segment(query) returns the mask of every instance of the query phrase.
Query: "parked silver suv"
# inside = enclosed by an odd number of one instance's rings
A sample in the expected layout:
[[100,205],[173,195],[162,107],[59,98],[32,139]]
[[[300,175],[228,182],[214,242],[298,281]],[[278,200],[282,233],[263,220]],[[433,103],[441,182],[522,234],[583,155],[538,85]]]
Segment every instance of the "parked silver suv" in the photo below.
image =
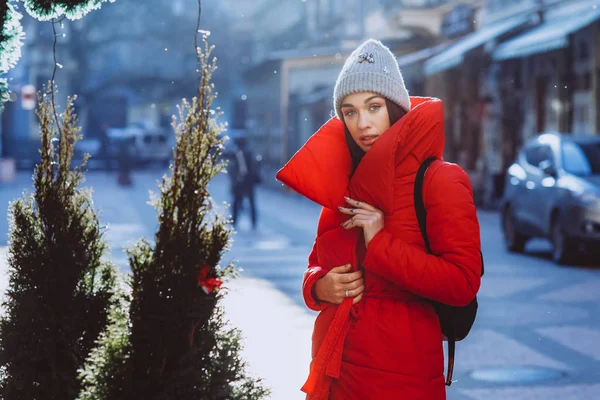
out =
[[107,130],[107,135],[109,142],[109,154],[115,160],[119,156],[120,148],[123,144],[123,141],[130,141],[132,146],[131,151],[131,161],[135,164],[145,165],[150,163],[157,162],[168,166],[169,162],[172,158],[175,141],[175,134],[166,128],[159,127],[147,121],[142,121],[129,124],[126,128],[111,128]]
[[501,211],[504,236],[507,248],[511,251],[522,252],[528,239],[534,237],[549,238],[553,246],[552,257],[558,264],[572,263],[581,247],[585,246],[597,251],[600,244],[600,136],[574,136],[566,134],[544,133],[528,141],[521,150],[516,161],[508,168]]

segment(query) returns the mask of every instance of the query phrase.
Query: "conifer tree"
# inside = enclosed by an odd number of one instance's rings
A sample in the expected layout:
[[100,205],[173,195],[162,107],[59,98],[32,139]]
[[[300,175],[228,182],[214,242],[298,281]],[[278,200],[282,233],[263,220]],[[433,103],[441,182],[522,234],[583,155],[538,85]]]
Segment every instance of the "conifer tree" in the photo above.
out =
[[222,280],[235,277],[235,269],[232,264],[220,266],[221,258],[230,246],[231,229],[223,217],[211,211],[208,184],[225,166],[221,160],[224,140],[219,135],[224,127],[216,122],[220,112],[211,109],[214,98],[211,76],[216,67],[216,60],[209,61],[211,49],[204,34],[204,50],[198,49],[200,69],[198,95],[189,102],[184,99],[179,107],[179,117],[173,117],[172,125],[176,135],[176,146],[169,176],[163,177],[159,194],[152,202],[157,209],[159,222],[154,244],[142,240],[128,252],[132,272],[130,303],[113,309],[110,328],[104,333],[82,372],[83,387],[79,400],[121,400],[137,398],[151,400],[191,400],[260,399],[268,394],[259,381],[247,375],[245,362],[240,358],[240,332],[226,324],[219,301],[224,294],[221,288]]
[[116,302],[117,275],[114,266],[102,259],[106,248],[101,227],[93,207],[90,191],[81,187],[86,157],[80,166],[71,169],[74,148],[80,138],[76,115],[73,110],[74,97],[68,98],[64,113],[58,116],[54,107],[53,92],[38,96],[38,108],[36,112],[40,124],[41,146],[41,159],[33,174],[34,192],[12,202],[10,206],[10,240],[8,257],[9,283],[3,304],[3,316],[0,322],[0,399],[68,400],[77,398],[80,388],[78,373],[99,335],[106,328],[109,310]]

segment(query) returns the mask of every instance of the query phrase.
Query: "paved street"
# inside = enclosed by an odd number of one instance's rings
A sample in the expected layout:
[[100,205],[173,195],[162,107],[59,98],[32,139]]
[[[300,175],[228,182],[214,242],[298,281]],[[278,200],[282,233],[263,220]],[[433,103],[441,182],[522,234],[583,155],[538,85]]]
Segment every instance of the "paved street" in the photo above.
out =
[[[454,385],[448,389],[448,400],[496,400],[515,399],[542,400],[600,399],[600,269],[594,260],[588,260],[585,266],[557,266],[550,261],[549,245],[541,240],[530,243],[525,255],[510,254],[504,251],[497,213],[483,211],[479,213],[486,270],[480,293],[480,313],[474,329],[464,343],[458,343]],[[258,232],[250,231],[248,214],[243,215],[233,247],[222,263],[235,259],[243,270],[242,277],[228,285],[231,291],[224,305],[233,323],[241,328],[246,339],[245,355],[253,372],[263,377],[274,392],[273,399],[303,399],[299,389],[307,373],[311,330],[315,315],[303,306],[300,291],[301,279],[314,236],[319,207],[289,192],[260,189],[257,195],[260,217]],[[123,272],[128,270],[122,248],[141,236],[151,238],[156,227],[156,213],[148,204],[148,190],[156,190],[162,170],[136,173],[133,188],[119,188],[113,174],[90,173],[85,184],[94,187],[94,201],[101,210],[101,221],[108,227],[106,237],[113,250],[112,256]],[[20,173],[16,182],[0,185],[0,211],[5,212],[10,201],[31,183],[30,174]],[[211,192],[217,204],[228,201],[227,175],[219,175],[211,184]],[[497,367],[528,367],[533,372],[554,372],[558,375],[550,381],[526,383],[529,370],[509,370],[493,371]],[[0,220],[0,266],[6,251],[8,229],[6,217]],[[485,378],[488,373],[493,377],[519,378],[520,383],[500,383],[478,379]],[[6,282],[1,279],[0,290],[4,289]]]

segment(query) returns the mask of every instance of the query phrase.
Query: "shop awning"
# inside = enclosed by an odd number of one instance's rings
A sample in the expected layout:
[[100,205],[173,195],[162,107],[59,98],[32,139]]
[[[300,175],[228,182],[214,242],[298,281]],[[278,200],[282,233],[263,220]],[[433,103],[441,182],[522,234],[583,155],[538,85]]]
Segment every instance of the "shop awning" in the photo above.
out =
[[512,30],[525,24],[529,21],[530,17],[526,15],[511,18],[485,26],[478,30],[459,40],[448,48],[448,49],[433,57],[425,63],[425,75],[429,76],[454,67],[459,65],[463,62],[464,54],[471,50],[483,45],[490,41],[511,31]]
[[428,48],[422,49],[417,51],[402,55],[397,58],[398,63],[400,68],[408,67],[416,63],[423,62],[439,53],[443,50],[448,47],[448,43],[444,43]]
[[534,54],[542,53],[567,47],[569,43],[569,35],[586,27],[600,18],[600,7],[582,13],[578,13],[567,18],[558,18],[545,22],[532,30],[504,43],[497,47],[493,54],[493,59],[498,61],[523,57],[530,56]]

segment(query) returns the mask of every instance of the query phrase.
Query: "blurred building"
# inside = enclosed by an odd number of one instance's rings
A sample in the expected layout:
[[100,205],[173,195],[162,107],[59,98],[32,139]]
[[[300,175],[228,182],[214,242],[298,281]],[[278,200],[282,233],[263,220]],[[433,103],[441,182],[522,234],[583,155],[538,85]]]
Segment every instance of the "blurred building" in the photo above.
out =
[[458,163],[469,172],[476,192],[476,200],[481,203],[501,194],[504,171],[526,138],[542,131],[593,133],[600,131],[600,114],[596,110],[600,93],[597,55],[598,11],[594,0],[413,0],[396,1],[378,0],[342,0],[286,1],[264,0],[252,14],[251,26],[245,39],[250,52],[248,66],[244,71],[245,126],[266,163],[278,168],[331,116],[333,86],[342,64],[352,49],[368,37],[380,39],[396,54],[410,94],[440,97],[445,105],[446,159]]
[[[41,25],[26,14],[21,21],[26,37],[23,45],[22,56],[15,68],[8,72],[9,88],[12,93],[11,100],[5,104],[5,109],[0,115],[2,122],[0,132],[0,140],[2,144],[0,157],[13,160],[18,168],[32,166],[30,160],[34,157],[40,157],[38,152],[40,141],[38,121],[34,111],[37,101],[37,92],[52,79],[54,64],[52,51],[54,36],[50,23]],[[70,80],[65,76],[64,72],[71,73],[74,69],[74,65],[64,58],[66,51],[60,45],[57,49],[57,58],[62,61],[57,69],[55,82],[59,90],[55,99],[56,103],[64,106],[67,94],[71,88]]]
[[[411,92],[418,95],[424,89],[424,80],[419,68],[426,59],[443,48],[439,43],[439,27],[450,2],[437,0],[406,1],[402,2],[383,0],[331,0],[297,1],[264,0],[260,9],[253,13],[253,31],[249,32],[256,50],[252,52],[252,60],[244,75],[245,91],[244,97],[247,103],[247,128],[258,151],[262,153],[266,164],[276,169],[288,160],[315,131],[331,117],[333,110],[332,101],[333,87],[343,63],[352,50],[364,40],[371,37],[381,40],[398,56],[408,55],[402,62],[408,70],[412,67],[413,73],[408,73],[405,78]],[[402,10],[411,16],[405,21]]]
[[600,93],[600,43],[598,39],[600,31],[600,7],[596,1],[576,0],[531,5],[529,12],[537,19],[535,27],[499,45],[492,55],[494,63],[498,65],[499,75],[498,79],[500,99],[500,108],[502,115],[500,136],[507,145],[503,157],[504,168],[513,160],[522,143],[533,135],[549,131],[578,134],[598,134],[600,130],[600,115],[597,110]]
[[[351,3],[334,0],[295,2],[264,0],[252,20],[253,31],[249,33],[250,63],[244,74],[244,95],[247,111],[245,124],[268,164],[279,167],[331,116],[333,86],[341,65],[352,49],[366,38],[372,37],[382,40],[397,55],[409,92],[414,95],[427,95],[442,98],[445,107],[446,159],[458,163],[468,171],[475,189],[477,202],[486,203],[501,195],[504,171],[526,138],[544,131],[555,131],[591,134],[600,131],[600,113],[596,112],[600,82],[597,35],[598,27],[597,5],[588,0],[455,0],[355,1]],[[349,8],[357,11],[350,15]]]
[[459,164],[469,171],[473,171],[479,168],[478,159],[485,108],[485,95],[494,91],[493,82],[488,81],[488,75],[493,72],[490,55],[496,44],[525,30],[529,23],[529,15],[512,15],[503,19],[487,22],[484,2],[473,2],[469,4],[459,4],[452,12],[470,23],[464,23],[462,29],[442,30],[442,34],[450,43],[448,47],[424,63],[424,71],[426,78],[426,94],[442,98],[445,106],[446,158]]
[[489,0],[459,7],[473,7],[473,31],[456,40],[447,39],[448,47],[425,62],[426,93],[443,99],[445,104],[446,132],[446,158],[459,163],[469,171],[480,201],[485,201],[501,195],[504,172],[525,140],[532,135],[548,131],[591,134],[600,131],[600,118],[595,111],[598,104],[598,41],[600,12],[595,1],[581,0],[527,0],[523,1]]
[[[75,105],[84,139],[76,148],[92,153],[90,166],[101,159],[106,148],[107,132],[110,128],[122,128],[138,123],[170,130],[171,116],[177,113],[176,105],[185,97],[189,99],[196,94],[197,76],[195,72],[198,68],[193,35],[197,17],[198,3],[194,0],[147,0],[142,8],[136,1],[115,2],[89,13],[80,19],[56,24],[57,44],[57,68],[55,80],[59,90],[56,102],[63,110],[66,95],[77,94]],[[14,102],[8,102],[2,115],[0,156],[16,159],[19,168],[31,168],[39,159],[39,130],[33,107],[24,107],[21,94],[23,87],[37,91],[51,79],[54,63],[52,50],[54,38],[51,22],[38,22],[21,9],[24,15],[22,22],[26,33],[21,60],[10,73],[10,90],[14,92]],[[224,44],[232,42],[227,17],[216,1],[203,6],[201,29],[213,31],[209,39],[216,47],[212,55],[219,58],[219,68],[212,77],[220,95],[212,107],[229,105],[230,79],[232,73],[228,50]]]

